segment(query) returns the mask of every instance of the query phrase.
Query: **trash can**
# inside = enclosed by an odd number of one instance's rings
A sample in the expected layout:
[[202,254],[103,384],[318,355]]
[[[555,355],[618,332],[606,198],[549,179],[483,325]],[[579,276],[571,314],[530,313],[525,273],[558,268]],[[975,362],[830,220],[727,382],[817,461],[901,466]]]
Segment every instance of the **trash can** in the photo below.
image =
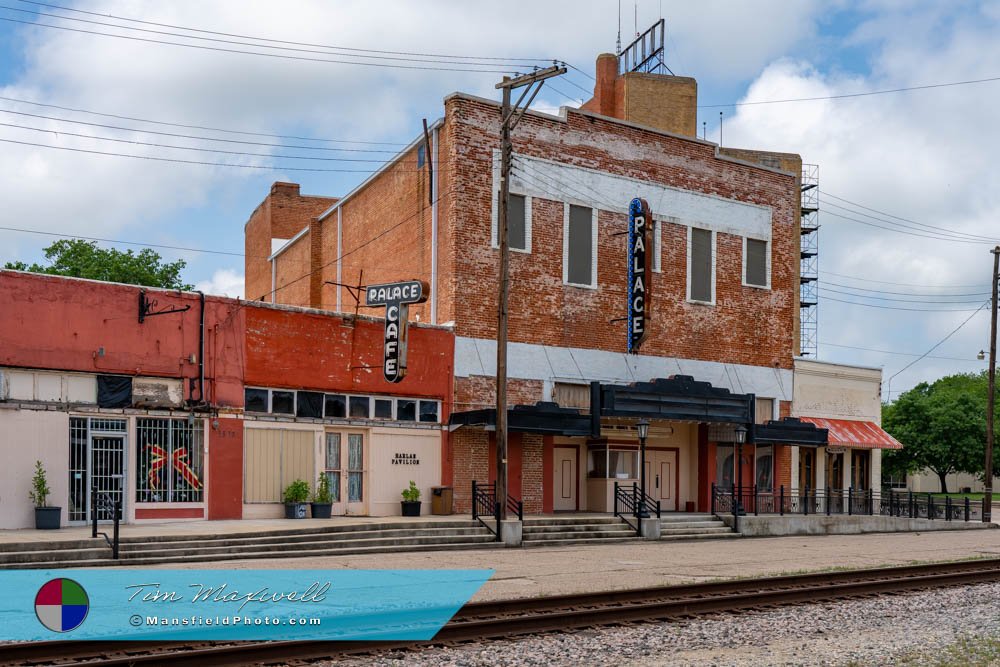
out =
[[437,486],[432,487],[431,510],[431,514],[436,515],[451,515],[453,512],[453,487],[447,486]]

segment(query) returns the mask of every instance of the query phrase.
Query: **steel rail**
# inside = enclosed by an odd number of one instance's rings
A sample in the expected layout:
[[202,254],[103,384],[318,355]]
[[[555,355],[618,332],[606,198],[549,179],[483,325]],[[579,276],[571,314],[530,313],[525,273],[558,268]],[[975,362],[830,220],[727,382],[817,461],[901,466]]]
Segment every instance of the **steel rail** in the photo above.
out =
[[193,661],[200,665],[276,664],[291,661],[380,652],[388,650],[493,639],[603,625],[688,618],[701,615],[878,595],[951,586],[1000,581],[1000,558],[861,570],[852,570],[635,589],[466,604],[431,642],[393,641],[324,642],[320,641],[277,641],[222,644],[206,642],[107,642],[63,641],[0,645],[0,665],[176,665]]

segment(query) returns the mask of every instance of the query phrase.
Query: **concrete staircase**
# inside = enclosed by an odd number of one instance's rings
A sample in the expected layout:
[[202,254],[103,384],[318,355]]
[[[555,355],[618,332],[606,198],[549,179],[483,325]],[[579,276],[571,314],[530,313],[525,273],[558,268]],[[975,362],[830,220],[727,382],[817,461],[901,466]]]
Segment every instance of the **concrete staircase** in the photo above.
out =
[[[613,516],[582,516],[565,515],[561,516],[525,518],[522,529],[523,545],[527,547],[587,545],[617,542],[638,541],[635,530],[621,519]],[[727,538],[739,537],[720,520],[712,515],[679,515],[664,514],[661,520],[661,541]]]
[[410,551],[500,548],[492,533],[477,522],[465,519],[344,525],[305,529],[286,529],[223,535],[122,537],[120,544],[120,560],[111,560],[111,551],[103,538],[76,540],[0,544],[0,569],[87,567],[132,565],[139,566],[173,563],[186,564],[238,559],[317,557],[324,556]]

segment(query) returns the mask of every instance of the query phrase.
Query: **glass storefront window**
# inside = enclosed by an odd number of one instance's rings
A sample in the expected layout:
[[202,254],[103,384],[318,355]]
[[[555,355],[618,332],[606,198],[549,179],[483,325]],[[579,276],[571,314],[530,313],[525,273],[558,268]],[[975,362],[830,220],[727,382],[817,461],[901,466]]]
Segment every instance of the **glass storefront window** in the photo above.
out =
[[598,479],[636,479],[638,475],[638,452],[633,450],[615,450],[602,447],[590,449],[588,453],[588,477]]
[[756,474],[755,481],[758,491],[773,491],[773,447],[769,445],[756,447],[756,455],[755,466]]
[[716,484],[719,489],[731,490],[734,485],[735,462],[734,453],[734,447],[731,445],[723,445],[719,444],[716,449]]

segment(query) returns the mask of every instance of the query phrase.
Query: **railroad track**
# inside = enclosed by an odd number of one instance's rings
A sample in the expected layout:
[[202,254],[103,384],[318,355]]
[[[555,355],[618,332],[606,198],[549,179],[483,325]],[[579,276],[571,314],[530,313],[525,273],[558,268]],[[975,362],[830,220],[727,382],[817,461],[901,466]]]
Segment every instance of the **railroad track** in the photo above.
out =
[[230,643],[186,642],[100,642],[66,641],[0,645],[0,665],[167,665],[194,664],[210,666],[259,664],[274,665],[432,645],[446,645],[604,625],[684,619],[706,614],[739,612],[789,605],[1000,581],[1000,558],[960,562],[832,572],[592,593],[466,604],[431,642],[388,641],[366,642],[283,641]]

